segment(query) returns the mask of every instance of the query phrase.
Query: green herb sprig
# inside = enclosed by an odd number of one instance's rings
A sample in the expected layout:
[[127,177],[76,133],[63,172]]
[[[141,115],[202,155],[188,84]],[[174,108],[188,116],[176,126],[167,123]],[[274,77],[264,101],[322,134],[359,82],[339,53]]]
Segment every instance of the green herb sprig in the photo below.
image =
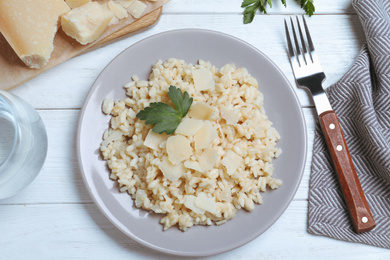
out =
[[175,107],[174,108],[165,103],[161,102],[156,102],[150,103],[150,106],[143,109],[136,115],[138,119],[145,120],[147,124],[154,125],[153,132],[161,134],[165,132],[167,134],[173,134],[177,128],[180,123],[182,118],[186,116],[193,101],[193,98],[189,98],[189,94],[185,91],[182,93],[181,89],[171,85],[169,88],[168,95]]
[[[260,12],[267,13],[265,8],[267,4],[272,8],[272,0],[243,0],[243,1],[240,7],[245,8],[244,13],[243,24],[247,24],[252,22],[256,14],[257,10],[260,10]],[[305,10],[306,14],[310,16],[315,12],[314,1],[315,0],[300,0],[301,6],[301,8]],[[286,0],[281,0],[282,4],[286,7]]]

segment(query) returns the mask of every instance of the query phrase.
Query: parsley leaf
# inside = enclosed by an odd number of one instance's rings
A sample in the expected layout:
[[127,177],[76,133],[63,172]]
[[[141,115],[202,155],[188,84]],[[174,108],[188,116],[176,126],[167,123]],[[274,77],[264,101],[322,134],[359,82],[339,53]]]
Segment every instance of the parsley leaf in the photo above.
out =
[[165,103],[161,102],[156,102],[150,103],[150,106],[145,108],[136,115],[138,119],[145,120],[147,124],[154,125],[153,132],[161,134],[165,132],[167,134],[173,134],[177,128],[180,123],[182,118],[187,114],[191,105],[193,101],[193,98],[189,98],[189,96],[187,92],[182,93],[181,89],[171,85],[169,88],[168,95],[175,107],[174,108]]
[[[252,22],[256,14],[257,10],[261,10],[259,11],[267,15],[266,8],[265,9],[267,3],[272,9],[272,0],[243,0],[241,7],[244,8],[244,13],[243,24],[247,24]],[[311,16],[315,12],[314,1],[315,0],[300,0],[301,6],[305,11],[307,15]],[[286,7],[286,0],[281,0],[282,4]]]
[[313,15],[314,11],[315,13],[314,0],[301,0],[301,6],[309,16]]

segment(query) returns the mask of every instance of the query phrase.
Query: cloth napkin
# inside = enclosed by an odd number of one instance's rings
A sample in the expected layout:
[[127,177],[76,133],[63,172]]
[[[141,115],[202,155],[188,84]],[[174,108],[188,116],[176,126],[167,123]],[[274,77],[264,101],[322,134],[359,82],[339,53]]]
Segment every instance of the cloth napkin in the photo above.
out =
[[359,178],[367,200],[376,223],[376,227],[371,231],[359,234],[353,231],[352,226],[337,177],[332,165],[318,121],[316,127],[312,167],[310,179],[308,232],[346,241],[358,242],[385,248],[390,248],[390,0],[354,0],[353,5],[359,17],[365,33],[366,43],[360,52],[355,63],[340,81],[326,90],[333,108],[337,114]]

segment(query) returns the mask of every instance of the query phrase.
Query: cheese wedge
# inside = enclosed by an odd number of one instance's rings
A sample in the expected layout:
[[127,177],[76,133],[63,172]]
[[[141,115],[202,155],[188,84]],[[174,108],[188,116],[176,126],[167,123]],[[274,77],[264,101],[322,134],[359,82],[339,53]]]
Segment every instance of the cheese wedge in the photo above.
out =
[[47,1],[37,0],[11,1],[2,0],[0,3],[0,31],[15,52],[26,65],[31,68],[40,69],[44,67],[49,60],[54,47],[53,46],[54,37],[59,27],[60,16],[70,10],[69,6],[62,0],[45,0]]
[[92,42],[96,40],[103,32],[110,22],[114,15],[101,5],[97,2],[90,2],[79,7],[73,9],[61,18],[61,23],[63,31],[69,36],[75,39],[80,43],[84,45]]

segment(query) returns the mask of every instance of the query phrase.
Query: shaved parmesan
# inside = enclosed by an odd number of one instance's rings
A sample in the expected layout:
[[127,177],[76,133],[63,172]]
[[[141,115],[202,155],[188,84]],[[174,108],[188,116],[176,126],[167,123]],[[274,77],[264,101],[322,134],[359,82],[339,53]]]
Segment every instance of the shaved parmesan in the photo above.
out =
[[175,135],[177,136],[172,136],[167,139],[166,147],[168,155],[169,161],[174,164],[177,164],[187,159],[193,154],[192,149],[190,145],[190,141],[185,137],[181,135]]
[[160,134],[156,133],[151,130],[150,129],[144,141],[144,145],[154,150],[160,150],[159,144],[160,146],[161,142],[166,141],[168,137],[164,132],[164,134]]
[[194,104],[193,104],[190,109],[188,114],[189,114],[190,117],[202,120],[209,120],[214,118],[216,114],[216,113],[213,108],[204,102],[198,102]]
[[196,171],[201,172],[203,173],[204,171],[201,166],[199,162],[191,160],[188,160],[184,162],[184,166],[188,169],[192,169]]
[[133,0],[118,0],[120,1],[116,1],[125,8],[127,8],[132,4]]
[[167,158],[168,157],[164,157],[159,165],[159,167],[163,174],[168,180],[172,181],[176,181],[181,177],[182,177],[185,172],[185,169],[182,163],[175,165],[170,162]]
[[192,74],[194,82],[195,89],[199,91],[208,90],[214,90],[215,88],[215,82],[213,78],[213,76],[210,70],[206,68],[200,68],[192,71]]
[[217,205],[215,201],[215,197],[208,197],[205,192],[200,192],[194,202],[195,206],[205,211],[207,211],[211,213],[212,214],[217,215],[219,212]]
[[136,0],[134,0],[127,9],[127,10],[134,18],[138,18],[141,17],[141,16],[145,10],[147,6],[146,4],[140,1]]
[[108,4],[108,6],[109,8],[118,19],[122,19],[128,17],[128,13],[126,9],[121,5],[118,3],[113,1],[109,1]]
[[226,107],[223,107],[221,110],[221,117],[226,120],[227,124],[232,125],[238,124],[237,123],[239,119],[238,111],[230,109]]
[[186,197],[184,205],[195,213],[198,214],[204,214],[205,212],[205,210],[203,210],[197,207],[195,204],[196,197],[193,195],[186,196]]
[[211,148],[206,148],[200,156],[199,158],[199,162],[200,166],[204,171],[208,171],[212,169],[218,159],[218,154],[217,149]]
[[65,0],[66,4],[68,4],[68,6],[72,9],[80,6],[90,2],[92,0]]
[[136,195],[135,198],[135,202],[137,208],[141,207],[147,197],[147,195],[144,190],[138,189],[135,195]]
[[213,141],[214,141],[217,136],[217,132],[210,121],[204,121],[202,126],[197,132],[194,137],[195,147],[196,150],[207,148],[208,148]]
[[181,122],[177,128],[175,132],[186,136],[191,137],[200,129],[203,123],[201,120],[194,119],[190,118],[183,118]]
[[119,130],[115,130],[111,132],[107,138],[105,138],[101,144],[102,147],[107,147],[109,143],[122,139],[123,134],[124,133]]
[[242,162],[243,160],[244,159],[232,151],[230,149],[223,158],[222,160],[222,164],[226,167],[227,173],[230,175],[234,174]]

